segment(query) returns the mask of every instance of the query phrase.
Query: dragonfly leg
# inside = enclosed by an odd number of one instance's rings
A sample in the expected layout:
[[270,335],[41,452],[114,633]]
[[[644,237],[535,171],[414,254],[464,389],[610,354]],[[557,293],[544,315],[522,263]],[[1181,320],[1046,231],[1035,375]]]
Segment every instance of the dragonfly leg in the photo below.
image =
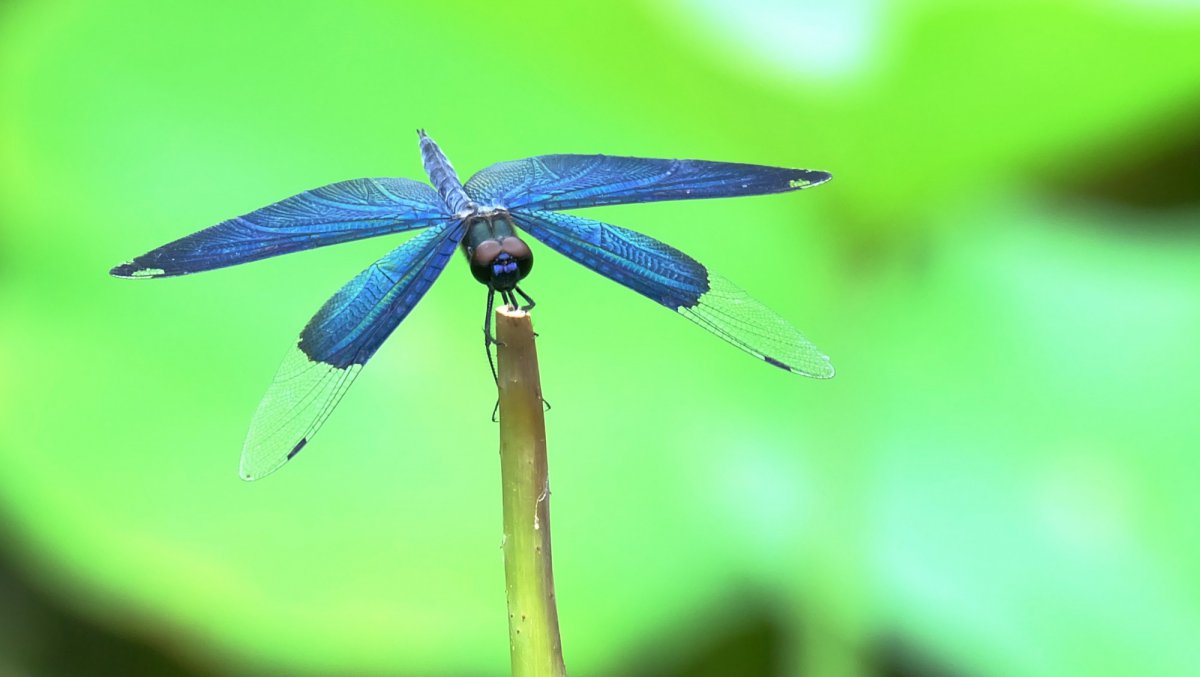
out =
[[[488,358],[494,379],[498,383],[498,375],[491,351],[491,345],[500,343],[492,335],[490,329],[494,296],[497,290],[489,287],[486,318],[484,332]],[[502,299],[509,307],[514,309],[518,307],[516,296],[511,290],[499,290]],[[517,288],[516,292],[530,304],[521,308],[526,311],[533,307],[535,303],[527,294]],[[493,410],[491,419],[493,423],[499,423],[499,400],[497,400]],[[549,411],[551,407],[550,403],[543,398],[544,411]]]
[[[528,302],[527,305],[521,307],[521,310],[527,312],[531,310],[536,306],[536,302],[522,290],[518,287],[514,286],[515,292],[521,296],[524,300]],[[539,336],[535,331],[534,333],[535,338]]]
[[[491,346],[498,343],[491,332],[491,325],[495,294],[496,290],[489,286],[486,307],[484,330],[485,342],[485,350],[494,381],[498,384],[498,375],[491,348]],[[491,418],[493,423],[498,423],[498,419],[499,399],[497,399]]]
[[505,304],[512,309],[517,309],[518,305],[512,290],[500,290],[500,293]]
[[496,342],[494,337],[491,332],[491,325],[494,302],[495,290],[489,287],[486,304],[484,330],[485,341],[485,345],[489,347]]
[[485,339],[485,350],[494,380],[498,383],[498,375],[491,349],[492,345],[497,343],[491,331],[491,326],[495,292],[493,288],[489,287],[486,306],[485,318],[485,322],[483,330]]
[[522,290],[518,286],[514,286],[515,293],[521,296],[528,304],[523,306],[520,309],[527,312],[531,310],[536,306],[536,302]]

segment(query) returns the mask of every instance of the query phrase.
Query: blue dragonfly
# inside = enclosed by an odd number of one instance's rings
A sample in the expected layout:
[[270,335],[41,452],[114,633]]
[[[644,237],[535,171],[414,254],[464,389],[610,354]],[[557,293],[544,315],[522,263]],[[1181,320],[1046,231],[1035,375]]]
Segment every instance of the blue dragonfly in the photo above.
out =
[[647,235],[559,210],[632,203],[779,193],[815,186],[832,178],[827,172],[733,163],[592,155],[547,155],[493,164],[462,183],[440,148],[423,130],[418,130],[423,165],[433,186],[405,178],[369,178],[344,181],[313,189],[178,239],[110,270],[114,277],[141,279],[184,275],[343,242],[421,228],[426,229],[382,257],[340,289],[310,320],[283,362],[253,417],[243,450],[239,474],[248,481],[267,476],[294,457],[318,431],[372,355],[416,305],[460,246],[475,278],[488,287],[484,334],[489,353],[491,311],[497,292],[505,304],[531,308],[535,303],[518,285],[532,270],[532,251],[516,234],[517,228],[569,258],[673,310],[770,365],[813,378],[829,378],[835,374],[828,358],[787,321],[684,253]]

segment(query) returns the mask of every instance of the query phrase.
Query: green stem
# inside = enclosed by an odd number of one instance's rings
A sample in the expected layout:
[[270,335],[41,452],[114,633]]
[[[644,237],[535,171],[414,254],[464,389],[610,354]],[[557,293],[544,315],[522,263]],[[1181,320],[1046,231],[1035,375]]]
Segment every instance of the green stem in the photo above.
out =
[[562,656],[552,571],[549,509],[549,487],[543,405],[531,319],[527,313],[501,308],[496,311],[496,323],[500,426],[500,448],[503,496],[504,554],[513,677],[560,677],[566,674]]

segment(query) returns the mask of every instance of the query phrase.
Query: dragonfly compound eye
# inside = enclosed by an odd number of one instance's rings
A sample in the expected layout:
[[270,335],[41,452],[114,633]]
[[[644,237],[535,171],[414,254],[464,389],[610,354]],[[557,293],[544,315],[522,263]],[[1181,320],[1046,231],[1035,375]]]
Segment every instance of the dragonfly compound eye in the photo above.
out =
[[484,284],[489,284],[492,280],[492,263],[501,253],[501,244],[495,240],[484,240],[471,252],[470,261],[471,271],[476,280]]
[[532,268],[533,262],[533,257],[532,252],[526,243],[513,235],[504,239],[501,244],[503,252],[508,254],[516,261],[519,271],[519,279],[522,279],[528,275]]

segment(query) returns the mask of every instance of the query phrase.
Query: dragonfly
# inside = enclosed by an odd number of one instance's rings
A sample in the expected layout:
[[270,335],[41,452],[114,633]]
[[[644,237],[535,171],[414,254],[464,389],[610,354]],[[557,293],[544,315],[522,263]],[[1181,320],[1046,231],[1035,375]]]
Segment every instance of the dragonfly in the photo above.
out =
[[563,211],[597,206],[780,193],[813,187],[832,178],[824,171],[725,162],[575,154],[543,155],[489,165],[463,183],[438,145],[422,130],[418,130],[420,153],[430,184],[404,178],[365,178],[344,181],[309,190],[178,239],[111,269],[118,278],[146,279],[180,276],[344,242],[423,228],[421,232],[383,256],[338,290],[307,324],[285,358],[254,415],[243,448],[239,475],[248,481],[268,476],[297,455],[320,429],[368,361],[425,294],[459,248],[464,253],[474,278],[488,287],[484,345],[490,350],[492,306],[497,293],[506,305],[531,309],[535,303],[518,285],[532,270],[533,255],[518,230],[578,263],[674,311],[770,365],[807,377],[830,378],[835,374],[829,359],[788,321],[683,252],[647,235]]

